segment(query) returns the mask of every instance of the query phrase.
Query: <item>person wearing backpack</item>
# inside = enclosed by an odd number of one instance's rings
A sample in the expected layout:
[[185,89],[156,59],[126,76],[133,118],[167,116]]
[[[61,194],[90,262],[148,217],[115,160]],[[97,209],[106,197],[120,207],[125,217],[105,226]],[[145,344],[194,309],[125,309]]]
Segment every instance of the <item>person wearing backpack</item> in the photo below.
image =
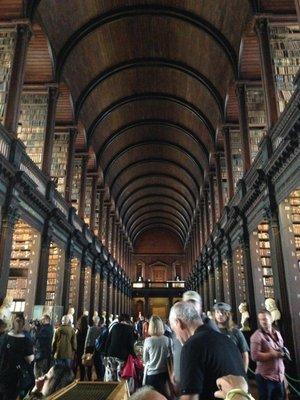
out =
[[105,373],[105,367],[103,361],[104,353],[109,330],[108,329],[105,323],[104,317],[100,317],[99,323],[100,331],[98,336],[95,342],[94,359],[94,364],[98,380],[103,381]]
[[0,400],[16,400],[20,394],[21,399],[34,385],[34,378],[32,373],[32,369],[30,365],[34,359],[33,345],[30,339],[23,332],[25,321],[24,317],[22,313],[17,313],[14,317],[12,324],[12,328],[2,339],[0,349]]

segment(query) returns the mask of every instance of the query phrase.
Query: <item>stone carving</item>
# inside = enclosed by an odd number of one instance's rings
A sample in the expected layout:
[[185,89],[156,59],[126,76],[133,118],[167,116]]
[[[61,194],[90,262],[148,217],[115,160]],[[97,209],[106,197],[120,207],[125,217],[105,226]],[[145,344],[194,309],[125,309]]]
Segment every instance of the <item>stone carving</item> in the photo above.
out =
[[278,308],[277,309],[276,301],[272,298],[267,298],[265,301],[265,308],[271,313],[272,321],[272,322],[276,324],[277,321],[281,319],[281,314]]
[[250,315],[248,309],[247,303],[245,302],[241,302],[238,308],[238,309],[241,314],[241,326],[240,330],[245,331],[250,331],[251,329],[249,323]]

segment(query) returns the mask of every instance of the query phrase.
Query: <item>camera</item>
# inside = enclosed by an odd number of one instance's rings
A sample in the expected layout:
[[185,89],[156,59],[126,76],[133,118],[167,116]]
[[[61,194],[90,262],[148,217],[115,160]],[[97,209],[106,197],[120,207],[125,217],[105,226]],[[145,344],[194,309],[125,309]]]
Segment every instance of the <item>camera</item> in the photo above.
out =
[[290,353],[288,349],[284,346],[281,349],[281,351],[283,355],[283,357],[287,359],[288,361],[292,361]]

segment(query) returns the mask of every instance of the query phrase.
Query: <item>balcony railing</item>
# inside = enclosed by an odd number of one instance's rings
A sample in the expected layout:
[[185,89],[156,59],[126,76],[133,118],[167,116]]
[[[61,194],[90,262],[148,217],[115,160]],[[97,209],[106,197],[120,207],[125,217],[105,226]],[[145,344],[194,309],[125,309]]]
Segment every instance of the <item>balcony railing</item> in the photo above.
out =
[[133,289],[155,289],[159,288],[170,289],[179,289],[177,288],[184,289],[185,287],[185,281],[172,281],[158,282],[146,281],[144,282],[133,282],[132,287],[133,285]]

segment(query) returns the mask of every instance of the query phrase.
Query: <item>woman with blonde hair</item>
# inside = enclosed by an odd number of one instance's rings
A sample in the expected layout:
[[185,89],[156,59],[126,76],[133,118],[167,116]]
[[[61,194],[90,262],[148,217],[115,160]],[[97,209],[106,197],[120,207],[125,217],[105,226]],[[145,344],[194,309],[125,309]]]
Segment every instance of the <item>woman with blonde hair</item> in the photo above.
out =
[[145,339],[143,353],[143,359],[145,364],[144,379],[145,384],[151,386],[160,393],[168,398],[168,389],[167,385],[168,379],[168,374],[167,361],[172,351],[172,340],[163,335],[165,330],[163,320],[158,316],[151,316],[149,323],[149,327],[148,334],[151,336]]
[[215,304],[214,305],[214,319],[221,333],[226,334],[236,345],[241,353],[245,370],[247,373],[249,361],[249,347],[243,334],[236,326],[232,320],[231,307],[228,303],[220,302]]

